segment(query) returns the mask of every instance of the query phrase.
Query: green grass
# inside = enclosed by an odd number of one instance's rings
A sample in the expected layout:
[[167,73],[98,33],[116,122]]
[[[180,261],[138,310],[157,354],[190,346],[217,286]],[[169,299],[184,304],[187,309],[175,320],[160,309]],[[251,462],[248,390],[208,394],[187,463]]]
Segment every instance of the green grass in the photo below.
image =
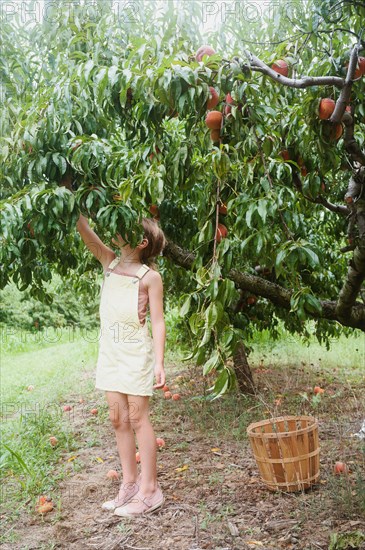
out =
[[[1,367],[2,427],[2,445],[0,455],[0,476],[3,482],[2,500],[12,502],[10,514],[14,520],[28,501],[32,501],[41,494],[53,493],[61,479],[70,474],[66,458],[82,447],[98,446],[99,426],[107,422],[107,407],[103,393],[94,390],[94,376],[98,349],[97,330],[71,332],[66,328],[55,331],[50,330],[39,339],[32,333],[7,331],[2,333],[3,347]],[[350,338],[340,337],[328,351],[313,338],[309,348],[298,339],[282,331],[281,339],[271,342],[268,332],[257,333],[248,344],[253,350],[248,359],[252,366],[274,369],[279,372],[287,368],[288,388],[293,387],[293,375],[301,386],[306,382],[295,369],[305,363],[306,380],[316,379],[317,372],[331,381],[335,377],[346,386],[346,381],[354,385],[364,381],[365,345],[363,334],[356,331]],[[214,447],[224,435],[239,441],[246,438],[247,423],[262,419],[266,408],[265,400],[239,395],[227,395],[213,402],[205,402],[200,396],[211,385],[199,375],[199,383],[190,381],[187,374],[186,388],[190,389],[179,410],[195,430],[205,433]],[[173,312],[167,314],[166,376],[169,383],[177,370],[190,370],[189,364],[180,362],[184,354],[174,342],[180,332],[174,327]],[[98,419],[84,419],[81,437],[62,408],[63,403],[77,403],[82,396],[89,407],[99,406]],[[171,404],[157,398],[154,403],[155,418],[163,418]],[[299,410],[303,398],[288,391],[293,413]],[[345,508],[349,508],[350,497],[344,489],[333,491],[340,495]],[[50,435],[56,435],[60,444],[53,448],[49,442]],[[359,482],[357,492],[363,499],[364,491],[363,482]],[[81,467],[75,460],[71,473]],[[268,387],[267,401],[274,399]],[[26,390],[29,385],[35,386],[33,391]]]
[[[23,341],[14,351],[5,350],[2,357],[1,399],[8,404],[18,404],[59,402],[63,400],[67,394],[71,393],[77,388],[83,386],[82,379],[90,370],[93,366],[97,345],[79,336],[72,342],[64,334],[62,339],[52,344],[49,338],[41,337],[37,343],[30,339],[27,347],[22,349],[19,347],[25,345]],[[34,385],[34,390],[30,392],[26,390],[29,385]]]
[[[270,365],[283,368],[299,366],[302,362],[314,372],[322,370],[331,380],[332,374],[337,374],[354,383],[365,381],[365,341],[364,334],[358,330],[348,337],[342,335],[337,339],[331,341],[331,346],[328,352],[324,345],[320,345],[316,338],[312,336],[307,345],[299,337],[292,335],[282,328],[280,340],[272,341],[267,330],[255,333],[252,341],[247,342],[253,349],[249,356],[249,363],[254,364],[263,363],[265,369]],[[309,327],[313,327],[313,323],[309,323]]]

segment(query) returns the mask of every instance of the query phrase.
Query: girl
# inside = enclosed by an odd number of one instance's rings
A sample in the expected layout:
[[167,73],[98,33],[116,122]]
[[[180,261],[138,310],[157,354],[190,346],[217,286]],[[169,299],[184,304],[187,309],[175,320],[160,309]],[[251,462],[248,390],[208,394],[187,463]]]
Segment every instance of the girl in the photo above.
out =
[[[103,266],[104,278],[101,292],[100,313],[99,352],[97,363],[95,388],[105,391],[111,421],[114,428],[122,469],[123,479],[118,495],[102,505],[103,509],[113,511],[115,515],[131,517],[147,512],[151,512],[162,506],[164,497],[157,479],[156,456],[156,437],[149,418],[149,398],[155,389],[161,388],[165,385],[164,352],[166,331],[163,313],[163,284],[153,259],[162,252],[166,242],[163,232],[154,220],[142,217],[144,237],[137,247],[131,248],[119,234],[111,240],[120,250],[120,258],[104,244],[88,224],[88,219],[81,214],[76,226],[85,244]],[[137,477],[136,449],[133,430],[137,436],[141,465],[141,474]],[[150,335],[146,320],[147,303],[149,306],[153,339]],[[156,384],[152,385],[155,374]]]

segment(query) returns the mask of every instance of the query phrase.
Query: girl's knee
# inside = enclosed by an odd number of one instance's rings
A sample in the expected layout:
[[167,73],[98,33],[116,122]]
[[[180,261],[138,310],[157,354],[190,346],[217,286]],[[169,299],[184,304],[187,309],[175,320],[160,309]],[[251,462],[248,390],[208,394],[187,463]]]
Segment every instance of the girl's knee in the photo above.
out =
[[123,431],[128,431],[131,429],[131,425],[129,417],[125,415],[123,416],[119,415],[115,415],[114,411],[111,411],[109,417],[112,424],[114,428]]
[[145,414],[138,416],[134,416],[134,417],[130,419],[131,425],[134,431],[138,432],[139,431],[145,427],[151,425],[150,421],[149,414]]
[[130,429],[130,423],[127,396],[124,394],[111,392],[107,392],[107,399],[109,407],[109,417],[112,424],[115,429]]

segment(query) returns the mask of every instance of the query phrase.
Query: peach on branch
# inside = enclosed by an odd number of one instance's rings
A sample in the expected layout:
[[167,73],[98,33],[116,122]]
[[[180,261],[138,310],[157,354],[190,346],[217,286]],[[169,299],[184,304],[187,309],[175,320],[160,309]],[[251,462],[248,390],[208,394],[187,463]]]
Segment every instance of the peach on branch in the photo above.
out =
[[365,73],[365,57],[359,57],[358,60],[358,65],[360,72],[361,70],[361,75],[364,75]]
[[226,105],[224,109],[224,112],[226,116],[230,115],[232,110],[232,106],[237,106],[237,109],[242,112],[242,104],[240,103],[237,104],[237,103],[232,97],[230,93],[228,93],[225,98]]
[[149,212],[155,217],[159,217],[159,209],[157,205],[153,204],[149,206]]
[[224,203],[220,203],[222,204],[219,207],[219,214],[223,215],[227,215],[227,207]]
[[289,151],[286,149],[282,149],[284,150],[280,151],[279,155],[281,156],[284,161],[288,161],[291,160],[290,157]]
[[279,59],[272,64],[272,69],[283,76],[288,77],[289,71],[289,67],[286,61],[281,59]]
[[214,87],[210,86],[209,89],[210,96],[207,102],[207,109],[214,109],[218,104],[220,100],[219,99],[219,95],[217,91],[216,91]]
[[208,57],[213,55],[216,53],[214,49],[211,46],[207,45],[203,45],[197,50],[196,55],[196,62],[197,60],[199,62],[203,60],[203,56],[207,56]]
[[218,223],[218,226],[216,232],[216,240],[218,243],[222,241],[222,239],[226,238],[228,234],[228,231],[226,226],[220,223]]
[[219,141],[220,139],[220,129],[213,129],[215,130],[211,130],[210,133],[211,140],[215,143]]
[[[354,75],[354,79],[358,79],[359,78],[365,74],[365,58],[363,57],[359,57],[358,60],[357,65],[355,69]],[[346,71],[347,71],[349,64],[350,63],[345,63]]]
[[207,115],[205,121],[208,128],[212,130],[218,130],[221,128],[222,120],[223,117],[221,112],[217,111],[210,111]]
[[155,156],[156,153],[158,155],[160,152],[159,148],[156,145],[155,147],[155,153],[152,152],[149,156],[150,163],[151,162],[152,162]]
[[323,120],[329,119],[333,112],[336,104],[334,100],[330,98],[322,98],[319,104],[318,113],[320,119]]

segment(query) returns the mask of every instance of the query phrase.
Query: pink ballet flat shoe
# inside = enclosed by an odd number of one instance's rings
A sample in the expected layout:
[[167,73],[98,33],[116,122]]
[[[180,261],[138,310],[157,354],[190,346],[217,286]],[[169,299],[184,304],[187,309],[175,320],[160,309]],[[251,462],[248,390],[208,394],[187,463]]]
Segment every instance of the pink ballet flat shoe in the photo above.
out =
[[115,509],[124,505],[135,495],[136,495],[139,490],[139,484],[141,480],[141,474],[137,478],[137,483],[129,484],[125,487],[121,487],[119,491],[118,496],[112,500],[104,502],[102,505],[102,509],[109,511],[114,511]]
[[134,517],[145,513],[149,513],[154,511],[162,506],[165,500],[160,486],[158,483],[158,487],[154,494],[149,497],[145,497],[139,490],[126,504],[116,508],[114,511],[114,515],[125,517]]

